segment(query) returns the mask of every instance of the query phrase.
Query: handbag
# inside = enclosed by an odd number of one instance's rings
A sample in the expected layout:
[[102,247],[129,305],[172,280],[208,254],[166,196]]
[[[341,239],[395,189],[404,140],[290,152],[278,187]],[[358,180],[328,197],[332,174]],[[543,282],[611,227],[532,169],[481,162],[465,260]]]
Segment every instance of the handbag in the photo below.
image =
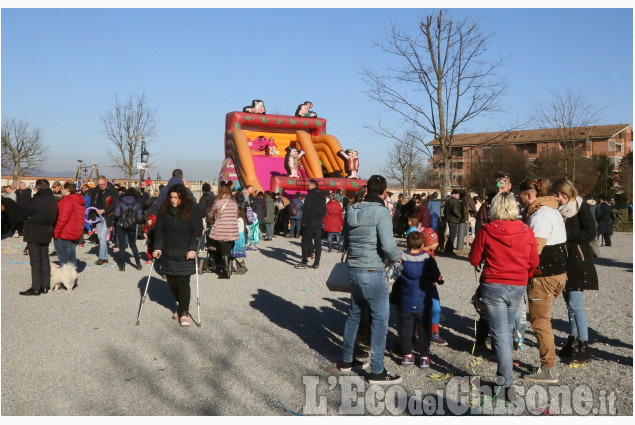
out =
[[335,265],[331,271],[326,283],[327,286],[330,291],[339,292],[351,292],[350,275],[350,269],[345,257],[347,254],[346,252],[342,254],[341,261]]
[[254,223],[255,221],[255,215],[251,207],[247,205],[246,210],[246,215],[247,223],[250,225]]

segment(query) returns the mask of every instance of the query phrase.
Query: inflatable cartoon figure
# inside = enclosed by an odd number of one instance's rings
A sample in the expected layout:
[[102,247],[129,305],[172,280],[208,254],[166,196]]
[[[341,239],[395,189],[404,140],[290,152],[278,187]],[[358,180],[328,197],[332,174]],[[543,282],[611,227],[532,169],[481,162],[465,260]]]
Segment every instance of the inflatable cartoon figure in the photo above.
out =
[[300,177],[298,173],[299,165],[301,157],[305,154],[305,151],[303,150],[298,151],[294,146],[290,146],[285,149],[287,153],[285,157],[285,166],[288,173],[288,177],[293,177],[298,178]]
[[309,109],[313,107],[313,106],[312,102],[308,101],[307,101],[302,104],[299,105],[294,116],[298,117],[317,118],[317,114]]
[[357,174],[359,167],[358,152],[349,148],[348,150],[344,151],[342,150],[337,153],[347,160],[347,167],[348,178],[353,179],[359,179],[359,176]]
[[243,112],[258,114],[265,114],[266,112],[265,106],[263,101],[261,100],[252,100],[252,106],[246,106],[243,108]]
[[266,142],[259,147],[259,150],[264,151],[265,155],[268,156],[272,156],[279,153],[273,137],[268,138]]

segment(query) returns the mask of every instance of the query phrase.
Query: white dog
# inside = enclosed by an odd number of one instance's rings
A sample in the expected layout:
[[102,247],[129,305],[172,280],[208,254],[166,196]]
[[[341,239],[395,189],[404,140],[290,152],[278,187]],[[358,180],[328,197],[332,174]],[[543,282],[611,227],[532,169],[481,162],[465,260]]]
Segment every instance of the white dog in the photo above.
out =
[[70,263],[67,263],[60,267],[54,265],[51,269],[51,277],[50,282],[52,291],[63,288],[70,292],[73,288],[75,286],[78,275],[76,268],[76,266]]

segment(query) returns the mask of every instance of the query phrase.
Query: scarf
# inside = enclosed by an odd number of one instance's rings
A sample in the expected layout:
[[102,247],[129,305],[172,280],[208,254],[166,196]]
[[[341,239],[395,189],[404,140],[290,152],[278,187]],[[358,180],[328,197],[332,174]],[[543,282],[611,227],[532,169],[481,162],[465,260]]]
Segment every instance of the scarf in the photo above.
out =
[[566,205],[561,205],[558,209],[561,214],[565,219],[570,218],[576,215],[580,208],[583,201],[579,195],[575,200],[570,200]]
[[379,195],[373,194],[367,194],[364,198],[364,202],[375,202],[381,204],[382,206],[386,206],[385,203],[384,199],[382,199]]

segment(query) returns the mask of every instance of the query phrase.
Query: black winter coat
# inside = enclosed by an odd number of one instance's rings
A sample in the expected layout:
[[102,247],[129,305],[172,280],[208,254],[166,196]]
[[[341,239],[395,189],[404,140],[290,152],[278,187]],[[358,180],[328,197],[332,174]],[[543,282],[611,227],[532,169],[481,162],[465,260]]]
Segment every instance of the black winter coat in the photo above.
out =
[[30,188],[27,188],[23,190],[19,189],[15,191],[16,195],[16,199],[17,205],[21,208],[25,207],[30,201],[32,197],[32,192]]
[[49,244],[53,236],[58,213],[58,205],[51,189],[44,189],[36,193],[22,210],[22,219],[27,220],[25,224],[25,242],[30,243],[45,244]]
[[119,193],[111,183],[107,183],[106,189],[100,190],[98,186],[90,189],[90,207],[93,207],[104,210],[103,218],[105,218],[107,226],[113,226],[114,222],[114,218],[113,214],[119,197]]
[[304,201],[302,221],[302,225],[311,224],[318,224],[322,225],[327,212],[326,205],[326,197],[323,191],[318,188],[309,190]]
[[193,206],[189,220],[184,220],[181,216],[181,209],[170,206],[164,214],[158,214],[156,224],[154,228],[155,236],[154,249],[162,251],[160,259],[163,274],[171,276],[185,276],[195,274],[195,260],[186,260],[187,251],[198,251],[198,239],[201,235],[203,230],[202,219],[198,208]]
[[598,234],[612,234],[611,217],[612,212],[609,204],[605,201],[601,203],[596,207],[597,229]]
[[251,207],[252,207],[253,211],[256,215],[260,224],[264,224],[265,223],[266,213],[266,207],[265,200],[262,198],[255,198],[252,203]]
[[119,220],[128,209],[132,208],[135,215],[136,222],[140,224],[144,222],[143,217],[143,212],[140,200],[136,197],[132,195],[125,195],[120,197],[115,208],[114,212],[114,216]]
[[599,290],[598,278],[594,263],[594,257],[590,242],[594,240],[596,236],[596,232],[595,219],[591,214],[589,206],[586,202],[582,202],[577,214],[568,218],[564,218],[567,237],[566,247],[567,251],[567,282],[565,288],[567,290]]

